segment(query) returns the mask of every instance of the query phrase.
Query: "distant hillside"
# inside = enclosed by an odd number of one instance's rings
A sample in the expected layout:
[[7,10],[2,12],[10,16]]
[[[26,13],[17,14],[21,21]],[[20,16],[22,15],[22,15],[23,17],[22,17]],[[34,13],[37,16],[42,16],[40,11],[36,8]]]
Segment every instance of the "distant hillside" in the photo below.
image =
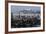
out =
[[36,11],[28,10],[20,10],[22,11],[18,11],[21,12],[25,14],[32,13],[37,14],[38,13],[39,15],[40,11]]

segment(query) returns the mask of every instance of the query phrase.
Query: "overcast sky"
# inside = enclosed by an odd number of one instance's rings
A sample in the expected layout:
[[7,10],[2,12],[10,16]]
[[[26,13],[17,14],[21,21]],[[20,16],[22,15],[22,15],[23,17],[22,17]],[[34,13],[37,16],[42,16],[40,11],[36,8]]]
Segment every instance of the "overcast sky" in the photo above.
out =
[[12,5],[11,8],[11,12],[14,14],[21,10],[31,10],[35,11],[39,10],[40,12],[41,8],[38,6],[39,7],[35,6],[16,6]]

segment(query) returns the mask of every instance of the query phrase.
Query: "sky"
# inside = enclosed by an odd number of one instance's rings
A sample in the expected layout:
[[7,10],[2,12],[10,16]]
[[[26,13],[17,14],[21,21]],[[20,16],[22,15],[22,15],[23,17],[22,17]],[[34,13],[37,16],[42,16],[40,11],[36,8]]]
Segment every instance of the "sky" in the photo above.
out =
[[11,12],[14,14],[18,13],[20,10],[29,10],[38,11],[39,10],[40,12],[41,8],[38,6],[16,6],[12,5],[11,8]]

